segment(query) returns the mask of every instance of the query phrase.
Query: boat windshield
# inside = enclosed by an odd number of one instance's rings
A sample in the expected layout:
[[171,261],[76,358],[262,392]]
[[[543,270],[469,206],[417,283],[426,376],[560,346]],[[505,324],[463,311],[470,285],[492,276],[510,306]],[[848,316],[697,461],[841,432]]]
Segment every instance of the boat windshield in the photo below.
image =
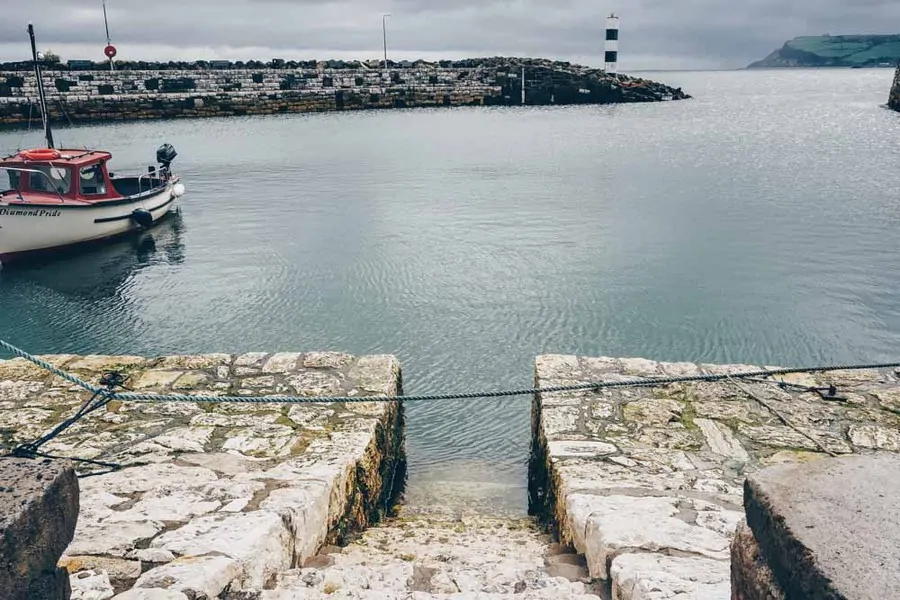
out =
[[40,191],[64,195],[68,194],[71,188],[71,173],[69,169],[56,167],[49,165],[33,166],[29,179],[30,187],[33,191]]
[[0,196],[14,192],[21,200],[22,186],[28,180],[32,191],[45,192],[56,195],[62,202],[63,196],[72,188],[70,169],[47,166],[31,166],[24,168],[0,166]]
[[[14,170],[7,170],[5,169],[8,176],[8,187],[0,187],[0,191],[12,191],[19,190],[21,183],[21,172]],[[2,182],[2,178],[0,178],[0,182]]]

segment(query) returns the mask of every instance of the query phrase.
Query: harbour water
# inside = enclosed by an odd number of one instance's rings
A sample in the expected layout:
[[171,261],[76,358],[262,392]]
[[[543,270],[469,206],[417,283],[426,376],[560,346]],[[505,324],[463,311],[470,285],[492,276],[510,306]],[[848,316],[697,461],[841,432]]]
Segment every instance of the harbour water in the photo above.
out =
[[[7,269],[0,274],[0,336],[35,353],[169,353],[330,350],[395,354],[402,360],[406,393],[523,387],[533,383],[532,360],[539,353],[638,356],[661,360],[796,365],[900,358],[900,261],[900,151],[900,115],[885,109],[891,69],[646,73],[646,77],[684,88],[694,100],[650,105],[422,110],[175,121],[58,129],[57,142],[112,149],[114,171],[145,170],[160,143],[171,142],[180,153],[174,164],[188,187],[178,215],[143,236],[35,267]],[[451,479],[510,485],[501,502],[524,512],[530,397],[408,405],[409,497],[428,498],[431,481]],[[0,151],[41,145],[39,130],[0,132]]]

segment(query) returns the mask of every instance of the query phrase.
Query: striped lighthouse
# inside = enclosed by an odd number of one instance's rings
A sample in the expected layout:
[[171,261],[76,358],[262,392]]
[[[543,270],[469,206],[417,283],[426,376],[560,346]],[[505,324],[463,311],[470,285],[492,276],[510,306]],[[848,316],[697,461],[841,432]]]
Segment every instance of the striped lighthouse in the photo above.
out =
[[606,20],[605,62],[605,71],[613,75],[617,73],[618,44],[619,36],[619,19],[615,14],[611,14]]

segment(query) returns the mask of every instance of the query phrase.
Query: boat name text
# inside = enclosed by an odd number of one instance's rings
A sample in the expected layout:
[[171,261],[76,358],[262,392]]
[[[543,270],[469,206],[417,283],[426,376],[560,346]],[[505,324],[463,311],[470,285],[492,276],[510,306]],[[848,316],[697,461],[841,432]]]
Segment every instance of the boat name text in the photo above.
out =
[[29,209],[7,208],[0,208],[0,216],[23,216],[46,217],[57,217],[61,215],[61,210],[45,209]]

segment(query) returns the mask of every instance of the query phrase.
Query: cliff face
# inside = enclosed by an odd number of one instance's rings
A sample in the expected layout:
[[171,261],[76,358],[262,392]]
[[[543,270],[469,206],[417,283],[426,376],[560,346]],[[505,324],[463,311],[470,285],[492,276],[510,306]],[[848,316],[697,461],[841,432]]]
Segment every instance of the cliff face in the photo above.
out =
[[[648,80],[613,74],[583,66],[537,59],[494,58],[458,61],[448,66],[436,63],[391,64],[389,69],[358,63],[322,63],[296,67],[271,65],[257,69],[228,67],[218,68],[195,68],[160,66],[156,69],[72,70],[63,66],[42,72],[52,120],[77,122],[153,118],[196,117],[360,109],[474,105],[521,105],[524,76],[524,104],[532,105],[652,102],[690,98],[681,90]],[[0,71],[0,125],[21,125],[40,117],[34,107],[38,84],[29,70]]]
[[750,64],[747,68],[804,67],[894,67],[900,60],[900,35],[853,35],[831,36],[801,36],[789,41],[780,49],[761,60]]
[[888,107],[899,112],[900,112],[900,65],[898,65],[894,78],[892,87],[889,96]]

